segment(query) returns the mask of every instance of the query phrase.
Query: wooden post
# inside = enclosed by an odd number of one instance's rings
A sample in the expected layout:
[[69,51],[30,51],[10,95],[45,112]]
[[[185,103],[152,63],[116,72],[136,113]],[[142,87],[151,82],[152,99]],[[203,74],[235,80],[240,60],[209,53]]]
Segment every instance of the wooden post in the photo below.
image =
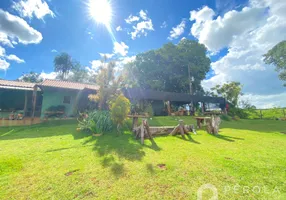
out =
[[170,101],[167,101],[167,108],[168,114],[170,117],[171,113],[171,110]]
[[33,94],[32,101],[33,106],[32,107],[32,119],[31,123],[33,123],[35,115],[35,111],[37,98],[37,86],[34,86]]
[[28,91],[25,91],[25,96],[24,109],[23,117],[27,116],[26,115],[27,109],[27,100],[28,96],[27,95]]
[[141,144],[144,144],[144,125],[142,122],[141,127]]

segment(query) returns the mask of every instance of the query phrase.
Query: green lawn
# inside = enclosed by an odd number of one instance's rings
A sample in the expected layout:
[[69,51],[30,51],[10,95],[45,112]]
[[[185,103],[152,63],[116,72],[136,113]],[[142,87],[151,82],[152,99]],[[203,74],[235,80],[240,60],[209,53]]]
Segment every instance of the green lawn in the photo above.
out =
[[[241,121],[223,122],[220,136],[216,137],[208,134],[203,130],[185,140],[178,136],[166,136],[156,137],[153,144],[148,139],[143,146],[132,135],[129,131],[118,137],[113,133],[97,137],[76,131],[76,121],[52,122],[28,127],[6,128],[0,128],[0,199],[139,199],[197,199],[197,189],[202,185],[209,183],[217,187],[219,199],[286,199],[286,135],[280,132],[286,130],[286,122],[265,120],[239,120]],[[170,117],[155,117],[149,121],[151,125],[176,125],[178,118]],[[194,123],[193,119],[189,117],[183,117],[186,123]],[[205,191],[204,196],[211,197],[211,191]],[[165,163],[166,168],[157,166]]]

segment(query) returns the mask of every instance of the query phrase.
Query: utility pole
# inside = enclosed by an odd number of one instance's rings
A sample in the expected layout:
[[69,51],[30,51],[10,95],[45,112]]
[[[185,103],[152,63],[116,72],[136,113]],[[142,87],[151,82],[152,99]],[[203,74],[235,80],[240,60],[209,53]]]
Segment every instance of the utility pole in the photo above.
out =
[[193,94],[192,91],[192,79],[190,75],[190,66],[188,66],[188,72],[189,84],[190,94],[192,95]]

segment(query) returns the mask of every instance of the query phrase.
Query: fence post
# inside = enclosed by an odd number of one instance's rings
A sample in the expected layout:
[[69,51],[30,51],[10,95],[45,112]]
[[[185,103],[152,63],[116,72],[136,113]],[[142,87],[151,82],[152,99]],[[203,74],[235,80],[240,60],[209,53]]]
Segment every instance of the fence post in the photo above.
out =
[[262,119],[262,110],[260,108],[260,119]]

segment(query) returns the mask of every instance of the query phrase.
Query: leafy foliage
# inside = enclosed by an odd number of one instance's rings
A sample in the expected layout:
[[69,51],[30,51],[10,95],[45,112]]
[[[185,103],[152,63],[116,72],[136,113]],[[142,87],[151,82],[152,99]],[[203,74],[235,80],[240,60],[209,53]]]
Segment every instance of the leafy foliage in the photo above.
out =
[[192,84],[194,93],[202,92],[201,82],[210,68],[210,59],[206,55],[206,49],[204,45],[197,43],[199,42],[185,39],[180,41],[176,46],[172,43],[165,44],[161,49],[153,50],[143,53],[137,55],[135,61],[125,66],[125,74],[127,74],[125,80],[128,85],[135,86],[146,89],[153,89],[162,91],[177,92],[189,92],[189,82],[190,84],[189,76],[195,77]]
[[55,72],[59,72],[60,74],[59,78],[63,80],[66,79],[67,76],[72,69],[74,69],[74,64],[70,55],[66,53],[61,53],[61,54],[56,56],[54,59],[54,70]]
[[40,76],[40,74],[32,71],[26,74],[21,74],[23,75],[16,80],[20,81],[34,83],[39,83],[43,81],[43,80]]
[[148,103],[148,104],[145,109],[145,113],[148,113],[149,118],[150,117],[154,116],[154,113],[153,108],[151,103]]
[[111,114],[111,118],[113,122],[117,125],[118,129],[122,126],[124,122],[127,118],[127,116],[130,111],[130,107],[131,105],[129,99],[128,99],[122,94],[120,94],[115,100],[111,102],[110,106]]
[[214,96],[221,96],[223,97],[234,106],[236,107],[238,104],[239,96],[242,95],[241,89],[242,91],[242,85],[238,82],[230,82],[222,85],[217,85],[213,88],[211,88],[212,94]]
[[[286,81],[286,40],[282,41],[276,45],[264,55],[264,62],[267,64],[271,64],[275,66],[276,67],[276,71],[280,73],[279,75],[279,79],[285,81]],[[284,83],[285,88],[286,87],[286,83]]]
[[227,115],[224,114],[220,116],[221,119],[225,121],[231,121],[231,117]]
[[78,127],[82,130],[87,132],[98,133],[105,133],[112,130],[113,129],[113,125],[110,114],[108,111],[92,111],[88,113],[87,112],[86,118],[84,118],[78,119]]
[[92,94],[88,96],[90,100],[98,103],[98,106],[100,110],[108,110],[109,106],[108,106],[110,101],[121,91],[117,90],[121,87],[121,77],[115,78],[114,74],[115,62],[103,63],[105,62],[103,62],[98,75],[97,76],[97,83],[100,87],[97,93],[98,94]]

